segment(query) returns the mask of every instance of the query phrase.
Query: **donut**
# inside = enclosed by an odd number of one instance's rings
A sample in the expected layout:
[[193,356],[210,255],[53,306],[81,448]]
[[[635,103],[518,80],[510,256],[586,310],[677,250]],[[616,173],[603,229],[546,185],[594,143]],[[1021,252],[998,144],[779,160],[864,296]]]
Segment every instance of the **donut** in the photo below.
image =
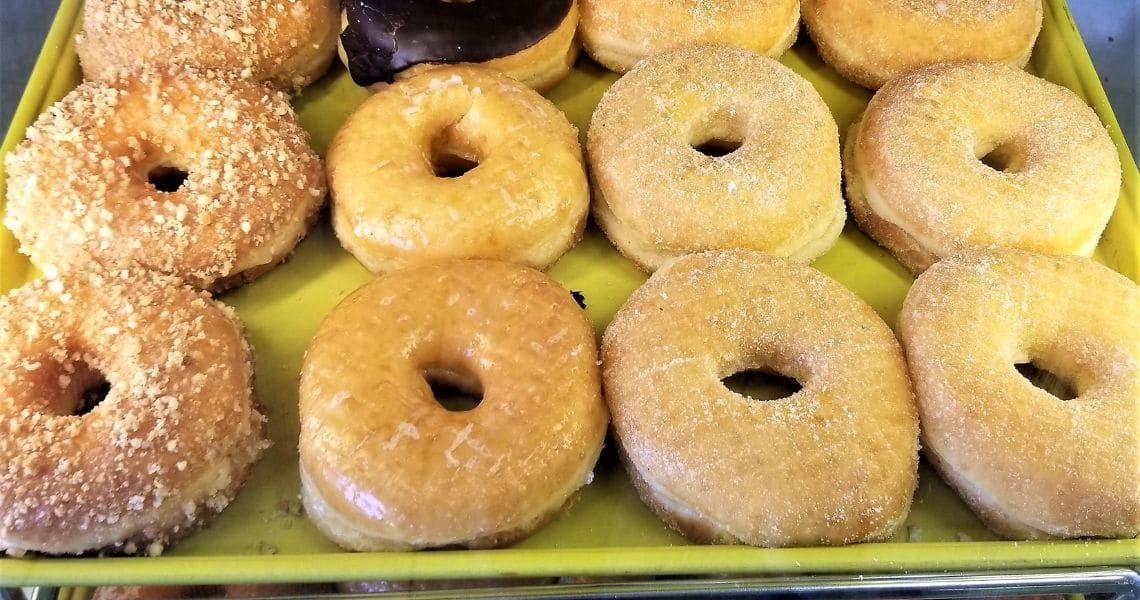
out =
[[[990,529],[1004,537],[1016,539],[1092,537],[1131,538],[1140,534],[1140,451],[1140,287],[1123,276],[1086,258],[1006,250],[945,258],[919,277],[906,297],[899,319],[899,333],[905,348],[919,404],[925,456]],[[1076,396],[1066,401],[1034,385],[1014,367],[1029,364],[1062,380]]]
[[332,198],[332,221],[340,244],[374,274],[426,260],[452,258],[480,258],[513,261],[544,270],[577,242],[582,235],[589,206],[589,191],[576,132],[558,108],[534,91],[508,77],[483,67],[442,66],[400,81],[369,97],[351,114],[334,137],[327,154],[327,169]]
[[581,0],[581,42],[589,56],[612,71],[623,73],[630,70],[641,60],[676,48],[701,44],[720,44],[740,47],[775,58],[781,56],[795,41],[799,32],[800,0]]
[[481,0],[477,1],[356,0],[342,3],[339,54],[356,84],[377,91],[396,79],[404,78],[442,64],[455,63],[473,63],[501,72],[538,91],[551,89],[567,76],[580,51],[576,36],[579,21],[577,0]]
[[81,31],[75,42],[84,76],[88,79],[114,78],[121,70],[136,70],[143,65],[162,67],[177,65],[233,71],[244,77],[269,82],[286,91],[299,90],[321,76],[331,65],[336,51],[337,13],[335,0],[198,0],[194,2],[179,0],[86,0]]
[[652,57],[621,78],[605,93],[592,116],[587,143],[596,220],[617,248],[645,271],[653,271],[669,259],[695,251],[723,248],[750,248],[808,263],[829,249],[842,231],[846,216],[840,185],[840,153],[837,127],[826,104],[808,81],[771,59],[746,50],[720,46],[695,46]]
[[[408,550],[446,546],[482,548],[504,545],[523,538],[555,517],[591,478],[607,427],[593,329],[569,293],[540,272],[512,263],[473,260],[432,262],[383,275],[347,297],[323,320],[305,355],[300,382],[300,465],[303,501],[308,516],[327,537],[349,550]],[[447,383],[482,399],[473,409],[461,411],[444,408],[428,383]]]
[[101,82],[85,82],[39,117],[25,139],[7,158],[7,213],[5,222],[22,244],[21,250],[43,269],[72,270],[96,263],[109,267],[142,267],[181,277],[194,286],[217,292],[253,279],[287,257],[316,216],[325,194],[324,172],[284,95],[259,84],[218,72],[174,68],[162,71],[144,71]]
[[88,551],[155,555],[228,505],[265,447],[264,419],[253,397],[251,354],[234,311],[171,278],[147,272],[89,270],[81,275],[32,281],[0,300],[0,442],[0,542],[0,549],[10,553],[80,554]]
[[1043,22],[1042,0],[802,0],[802,19],[821,57],[843,77],[867,88],[877,89],[890,80],[922,66],[941,62],[970,60],[1002,62],[1015,67],[1025,67]]
[[1091,255],[1113,211],[1121,187],[1121,168],[1116,148],[1094,112],[1070,91],[1003,64],[962,62],[923,67],[888,83],[875,94],[862,116],[848,131],[844,164],[847,198],[857,225],[913,272],[920,273],[943,256],[995,247],[1006,247],[1053,254]]
[[[890,330],[872,309],[846,288],[809,267],[747,249],[697,253],[670,261],[629,297],[605,332],[602,349],[604,387],[622,460],[642,500],[670,526],[697,542],[770,546],[834,545],[886,539],[907,517],[917,478],[918,422],[902,351]],[[763,401],[730,390],[721,380],[750,369],[772,372],[795,379],[802,387],[788,397]]]

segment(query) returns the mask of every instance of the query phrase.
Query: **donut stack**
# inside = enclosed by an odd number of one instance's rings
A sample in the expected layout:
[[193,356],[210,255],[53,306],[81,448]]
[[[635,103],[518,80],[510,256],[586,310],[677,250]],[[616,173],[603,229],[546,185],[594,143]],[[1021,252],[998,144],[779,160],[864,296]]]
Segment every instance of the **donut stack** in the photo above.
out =
[[[375,276],[327,314],[305,352],[299,387],[301,491],[308,518],[336,544],[356,551],[499,547],[523,539],[561,514],[591,480],[611,418],[618,452],[640,497],[665,523],[697,542],[777,547],[846,544],[889,539],[906,519],[917,483],[920,438],[931,463],[995,532],[1010,537],[1132,537],[1140,533],[1140,495],[1134,482],[1138,426],[1113,420],[1140,411],[1140,293],[1133,282],[1089,261],[1120,192],[1120,160],[1095,114],[1071,92],[1023,72],[1042,20],[1040,0],[912,1],[595,0],[440,2],[353,0],[337,10],[325,1],[209,3],[204,17],[171,0],[88,2],[79,50],[87,81],[41,117],[9,161],[8,225],[46,275],[0,302],[0,426],[19,434],[0,439],[0,461],[32,477],[63,468],[67,476],[45,487],[24,478],[0,478],[0,547],[12,552],[156,552],[230,501],[265,444],[262,418],[252,395],[249,352],[234,314],[208,296],[247,282],[284,260],[317,217],[328,183],[332,227],[341,246]],[[620,308],[597,344],[590,321],[568,292],[543,273],[581,240],[590,214],[616,249],[650,277]],[[916,276],[895,333],[867,303],[808,264],[830,251],[845,229],[848,206],[856,224]],[[371,92],[334,135],[323,169],[283,94],[309,84],[330,62],[336,37],[349,76]],[[841,145],[838,125],[812,83],[775,60],[796,40],[801,16],[822,58],[842,76],[877,91]],[[623,75],[602,95],[582,144],[566,115],[540,93],[566,78],[578,55],[578,39],[591,59]],[[791,390],[768,399],[725,383],[741,374],[785,377]],[[1022,377],[1028,366],[1064,376],[1067,403]],[[75,491],[109,463],[116,466],[113,490]],[[78,418],[86,394],[101,378],[111,385],[105,401]],[[138,63],[157,43],[168,47],[162,63]],[[114,440],[110,450],[90,445],[91,433]],[[159,466],[143,478],[131,469],[148,461]]]

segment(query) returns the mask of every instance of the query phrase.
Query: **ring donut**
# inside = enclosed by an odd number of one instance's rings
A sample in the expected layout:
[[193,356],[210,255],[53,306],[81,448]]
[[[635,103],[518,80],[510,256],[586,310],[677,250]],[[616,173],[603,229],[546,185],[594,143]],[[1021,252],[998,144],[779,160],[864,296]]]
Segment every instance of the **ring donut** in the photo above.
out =
[[[1140,451],[1140,288],[1125,277],[1085,258],[1005,251],[982,255],[964,255],[944,259],[919,277],[908,294],[898,321],[919,402],[925,455],[990,529],[1007,538],[1020,539],[1089,537],[1132,538],[1140,534]],[[1071,385],[1074,398],[1065,401],[1034,385],[1014,368],[1028,362]]]
[[286,98],[260,84],[235,78],[229,73],[176,69],[125,74],[109,81],[83,83],[38,118],[25,139],[7,158],[8,202],[5,223],[20,241],[22,250],[43,270],[85,269],[92,261],[108,267],[142,267],[181,277],[194,286],[217,292],[250,280],[281,262],[305,234],[325,196],[324,172]]
[[[515,264],[487,261],[451,261],[427,264],[384,275],[351,294],[325,318],[312,341],[303,363],[300,389],[302,493],[307,514],[330,539],[351,550],[405,550],[444,546],[493,547],[519,540],[558,515],[580,487],[589,482],[607,427],[592,327],[567,290],[538,272]],[[482,395],[481,403],[464,413],[445,409],[433,396],[428,379]]]
[[424,260],[452,258],[480,258],[513,261],[544,270],[575,244],[582,234],[589,206],[589,191],[576,131],[554,104],[511,78],[484,68],[469,66],[441,66],[400,81],[366,99],[337,131],[326,157],[333,204],[332,219],[339,242],[368,269],[377,274]]
[[774,58],[779,57],[795,42],[799,29],[800,9],[798,0],[582,0],[581,35],[583,46],[591,57],[609,69],[621,73],[628,71],[641,60],[671,50],[695,44],[723,44],[747,49]]
[[263,1],[201,0],[192,3],[179,0],[85,0],[82,30],[75,43],[85,78],[92,79],[112,77],[121,70],[135,70],[144,65],[163,67],[178,65],[231,71],[258,81],[265,80],[286,91],[299,90],[321,76],[331,64],[336,52],[337,14],[335,0],[293,0]]
[[723,46],[693,46],[649,58],[609,87],[595,110],[588,132],[588,155],[594,195],[593,211],[597,221],[615,246],[642,269],[650,272],[671,258],[696,251],[721,248],[750,248],[808,263],[827,251],[841,234],[846,217],[840,185],[840,152],[837,126],[826,104],[809,82],[776,61],[745,50]]
[[1114,209],[1121,186],[1121,168],[1116,148],[1094,112],[1070,91],[1004,64],[967,62],[939,64],[919,69],[888,83],[875,94],[860,120],[848,131],[844,164],[847,195],[852,213],[860,228],[891,252],[912,272],[920,273],[941,257],[992,247],[1006,247],[1053,254],[1091,255]]
[[845,78],[872,89],[877,89],[890,80],[921,66],[942,62],[965,60],[1000,61],[1015,67],[1025,67],[1042,24],[1043,12],[1041,0],[920,1],[908,0],[802,0],[803,21],[822,58]]
[[[222,511],[245,481],[248,471],[265,448],[264,420],[253,398],[251,353],[233,311],[171,278],[146,272],[108,274],[95,270],[78,277],[36,280],[0,299],[0,458],[0,547],[10,553],[76,554],[91,551],[154,555],[199,526],[208,515]],[[109,385],[104,399],[93,407],[84,406],[84,396],[102,382]]]
[[[642,499],[671,526],[698,542],[770,546],[829,545],[886,539],[906,519],[917,482],[918,422],[903,355],[891,331],[871,308],[841,285],[810,268],[749,250],[698,253],[669,262],[627,300],[605,332],[603,347],[605,393],[623,460]],[[795,378],[803,388],[786,398],[761,402],[727,389],[721,379],[749,369],[769,369]]]
[[395,79],[405,78],[441,64],[458,63],[476,64],[503,73],[540,92],[552,88],[567,76],[580,52],[576,36],[579,19],[577,0],[482,0],[478,1],[359,0],[343,3],[339,47],[340,57],[355,82],[376,92]]

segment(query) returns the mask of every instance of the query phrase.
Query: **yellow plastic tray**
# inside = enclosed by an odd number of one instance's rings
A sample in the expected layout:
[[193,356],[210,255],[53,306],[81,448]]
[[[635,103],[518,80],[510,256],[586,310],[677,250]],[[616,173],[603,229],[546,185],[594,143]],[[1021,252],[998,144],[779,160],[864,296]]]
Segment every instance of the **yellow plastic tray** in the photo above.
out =
[[[523,542],[504,550],[347,554],[322,537],[299,511],[297,459],[297,379],[303,351],[322,316],[341,298],[369,278],[368,273],[339,247],[326,222],[321,222],[287,263],[250,285],[222,297],[243,317],[257,356],[256,391],[267,407],[274,444],[234,503],[210,525],[158,558],[0,558],[0,585],[93,585],[109,583],[205,583],[556,575],[857,572],[987,569],[1060,566],[1133,565],[1140,563],[1140,540],[997,542],[937,476],[923,466],[913,512],[892,542],[832,548],[763,549],[737,546],[693,546],[667,528],[640,503],[611,451],[604,454],[595,479],[568,513]],[[1039,75],[1072,89],[1097,111],[1117,145],[1124,168],[1124,191],[1095,258],[1136,280],[1140,277],[1140,177],[1064,1],[1046,1],[1045,21],[1030,68]],[[591,226],[584,240],[549,271],[569,288],[584,291],[589,316],[600,333],[622,301],[645,279]],[[835,247],[813,265],[858,293],[892,324],[912,278],[893,259],[850,224]],[[37,114],[77,84],[79,73],[73,43],[81,8],[80,0],[64,0],[2,147],[5,153],[18,143]],[[366,96],[339,67],[296,99],[295,105],[316,149],[322,153],[344,117]],[[812,81],[832,109],[842,132],[864,107],[870,92],[844,81],[820,61],[810,43],[802,40],[781,60]],[[616,76],[583,59],[567,81],[548,94],[583,132],[596,101]],[[15,287],[34,275],[8,231],[0,229],[0,291]]]

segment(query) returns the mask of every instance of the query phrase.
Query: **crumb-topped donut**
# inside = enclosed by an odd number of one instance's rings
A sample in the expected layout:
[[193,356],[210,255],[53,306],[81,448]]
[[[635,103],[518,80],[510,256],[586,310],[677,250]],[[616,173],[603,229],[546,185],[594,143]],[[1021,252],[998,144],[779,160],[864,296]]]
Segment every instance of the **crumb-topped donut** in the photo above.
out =
[[504,73],[539,91],[552,88],[569,74],[579,51],[576,35],[579,20],[577,0],[481,0],[477,1],[353,0],[342,3],[342,28],[339,45],[341,58],[356,83],[377,90],[395,78],[403,78],[440,64],[455,63],[474,63]]
[[670,258],[696,251],[720,248],[750,248],[808,263],[829,249],[841,233],[846,217],[840,186],[840,156],[837,126],[826,104],[808,81],[772,59],[742,49],[719,46],[693,46],[650,58],[617,81],[604,95],[594,112],[588,132],[588,151],[594,195],[592,212],[617,249],[646,270],[653,270]]
[[1113,211],[1121,185],[1121,170],[1117,150],[1095,113],[1073,92],[1009,66],[996,63],[961,62],[923,67],[888,83],[875,94],[860,120],[850,128],[844,148],[846,191],[853,216],[860,227],[916,274],[944,256],[985,248],[1006,247],[1055,254],[1091,255]]
[[[13,553],[75,554],[90,551],[153,555],[196,528],[207,516],[220,511],[231,501],[265,446],[263,418],[253,399],[251,354],[238,319],[230,309],[168,277],[143,271],[106,273],[96,270],[60,279],[41,279],[19,288],[0,300],[0,431],[0,543],[0,549]],[[89,396],[105,384],[106,397],[92,408]]]
[[923,65],[956,60],[993,60],[1022,68],[1028,61],[1043,20],[1042,0],[802,0],[802,16],[807,30],[824,60],[846,78],[866,87],[877,89],[889,80]]
[[5,222],[22,244],[21,248],[40,268],[79,269],[93,261],[110,266],[135,265],[178,276],[195,286],[217,291],[253,278],[282,261],[305,234],[325,196],[324,172],[284,95],[265,86],[221,72],[176,69],[126,74],[109,81],[84,83],[46,111],[27,132],[27,138],[7,158],[8,202]]
[[[867,304],[836,282],[813,269],[753,251],[735,250],[688,255],[670,262],[630,296],[604,334],[603,351],[605,393],[623,460],[642,499],[667,523],[697,541],[772,546],[840,544],[886,539],[905,520],[917,479],[918,421],[902,352],[890,329]],[[760,401],[728,389],[721,380],[743,370],[766,369],[795,378],[803,387],[786,398]]]
[[327,70],[335,55],[338,19],[335,0],[121,0],[85,0],[83,25],[75,46],[86,78],[95,79],[112,76],[118,71],[148,65],[164,66],[179,65],[234,71],[244,77],[269,81],[284,90],[297,90],[309,84]]
[[[388,273],[365,285],[338,304],[323,321],[306,352],[300,384],[300,457],[303,498],[308,516],[335,542],[352,550],[405,550],[443,546],[492,547],[521,539],[556,516],[590,478],[606,432],[607,414],[602,399],[593,328],[568,292],[540,272],[515,264],[489,261],[443,261]],[[443,407],[434,396],[428,381],[452,384],[482,399],[475,407],[460,413]]]
[[[925,455],[991,529],[1007,538],[1024,539],[1059,537],[1137,537],[1140,529],[1140,287],[1123,276],[1086,258],[1005,251],[952,257],[937,263],[917,279],[907,296],[898,322],[918,397]],[[1015,368],[1028,362],[1063,382],[1072,392],[1058,397],[1032,383]]]
[[744,48],[772,57],[779,57],[794,43],[799,30],[800,0],[582,0],[581,35],[583,46],[592,58],[613,71],[625,73],[641,60],[666,51],[694,44],[722,44]]
[[327,157],[334,229],[342,245],[375,274],[423,260],[445,258],[483,258],[512,261],[544,270],[577,242],[583,231],[589,204],[588,185],[575,129],[553,103],[515,80],[486,68],[460,65],[438,67],[400,81],[369,97],[350,115],[332,141]]

